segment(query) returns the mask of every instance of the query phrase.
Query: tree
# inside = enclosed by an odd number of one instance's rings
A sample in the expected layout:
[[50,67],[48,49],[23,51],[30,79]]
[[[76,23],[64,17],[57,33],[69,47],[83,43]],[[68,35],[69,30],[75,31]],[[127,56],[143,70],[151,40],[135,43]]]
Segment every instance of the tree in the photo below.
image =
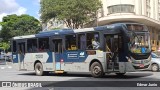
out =
[[4,52],[10,48],[10,44],[5,42],[1,42],[0,45],[0,49],[3,49],[4,51]]
[[24,15],[26,14],[19,16],[18,16],[14,14],[13,15],[9,15],[5,17],[4,16],[1,23],[0,21],[0,25],[2,25],[2,30],[0,31],[0,35],[2,39],[3,37],[3,41],[8,42],[9,39],[15,36],[27,35],[34,34],[41,30],[41,26],[39,21],[33,17],[28,15]]
[[102,6],[101,2],[99,1],[101,0],[41,0],[40,5],[41,3],[41,10],[40,8],[41,18],[42,22],[46,23],[49,20],[53,18],[57,18],[56,19],[64,21],[67,26],[67,27],[72,28],[76,28],[83,27],[84,24],[89,22],[95,20],[97,15],[97,10],[101,8]]

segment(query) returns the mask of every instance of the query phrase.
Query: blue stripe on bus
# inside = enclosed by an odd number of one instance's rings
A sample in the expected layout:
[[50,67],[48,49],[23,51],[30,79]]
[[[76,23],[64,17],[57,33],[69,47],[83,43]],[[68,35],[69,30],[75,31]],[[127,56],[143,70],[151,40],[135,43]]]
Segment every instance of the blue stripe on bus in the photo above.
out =
[[52,52],[47,52],[48,56],[49,56],[46,62],[47,63],[52,63],[53,61],[53,59]]
[[63,54],[55,54],[55,58],[56,60],[54,61],[59,62],[60,62],[61,59],[63,59],[63,62],[83,62],[87,59],[88,55],[87,55],[86,51],[82,50],[79,50],[75,51],[64,51]]

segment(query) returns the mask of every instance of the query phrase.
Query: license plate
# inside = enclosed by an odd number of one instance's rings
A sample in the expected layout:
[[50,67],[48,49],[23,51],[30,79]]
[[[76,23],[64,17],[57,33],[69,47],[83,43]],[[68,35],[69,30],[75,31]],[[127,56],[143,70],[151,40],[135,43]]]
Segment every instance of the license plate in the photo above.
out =
[[141,67],[141,68],[145,66],[142,64],[140,64],[139,67]]

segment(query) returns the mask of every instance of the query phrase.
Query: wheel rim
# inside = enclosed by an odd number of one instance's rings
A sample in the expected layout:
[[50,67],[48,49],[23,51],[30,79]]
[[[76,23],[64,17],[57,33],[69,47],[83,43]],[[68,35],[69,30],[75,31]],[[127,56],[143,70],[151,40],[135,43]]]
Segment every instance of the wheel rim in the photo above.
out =
[[41,71],[41,67],[38,65],[36,69],[36,73],[37,71],[38,75]]
[[101,68],[99,66],[95,66],[93,69],[93,73],[97,75],[99,75],[101,72]]
[[157,65],[153,65],[152,68],[153,71],[157,71],[158,69]]

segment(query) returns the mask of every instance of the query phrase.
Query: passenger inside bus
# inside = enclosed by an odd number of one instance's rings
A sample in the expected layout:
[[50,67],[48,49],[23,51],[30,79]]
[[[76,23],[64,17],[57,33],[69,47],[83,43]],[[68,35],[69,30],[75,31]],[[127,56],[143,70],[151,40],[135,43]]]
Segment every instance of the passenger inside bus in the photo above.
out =
[[50,49],[47,47],[47,43],[45,42],[44,42],[39,46],[39,51],[48,51]]
[[33,52],[37,52],[38,51],[37,46],[37,42],[36,44],[37,40],[38,39],[28,39],[27,42],[27,52],[32,53]]
[[96,38],[92,39],[93,50],[94,49],[98,49],[100,47],[100,43],[98,42],[97,38]]
[[98,49],[100,46],[100,44],[98,40],[99,40],[99,34],[97,33],[87,33],[87,49]]
[[45,44],[44,43],[40,46],[39,51],[45,51]]
[[29,52],[37,52],[37,47],[36,46],[32,44],[29,48],[28,51]]

